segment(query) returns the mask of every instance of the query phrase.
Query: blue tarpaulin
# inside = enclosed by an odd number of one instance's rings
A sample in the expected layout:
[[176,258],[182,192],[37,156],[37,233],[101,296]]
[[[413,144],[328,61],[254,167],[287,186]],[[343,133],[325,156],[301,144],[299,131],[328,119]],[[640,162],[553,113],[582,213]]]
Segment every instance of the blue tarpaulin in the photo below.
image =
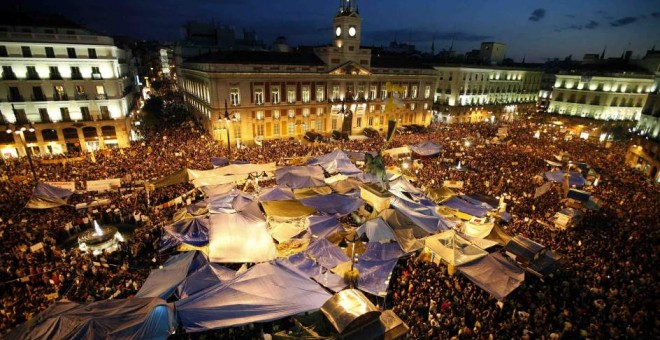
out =
[[330,215],[346,215],[359,209],[365,203],[362,199],[333,193],[328,195],[324,195],[306,198],[299,200],[304,205],[314,208],[318,211]]
[[342,229],[341,224],[338,219],[334,216],[324,215],[326,216],[314,215],[309,217],[309,228],[312,233],[320,238],[324,238]]
[[373,295],[383,296],[386,294],[388,279],[392,272],[399,258],[403,253],[397,243],[384,244],[369,242],[367,245],[367,249],[360,257],[356,266],[360,274],[358,280],[358,288]]
[[331,297],[319,284],[304,276],[298,270],[293,270],[275,262],[257,264],[228,282],[216,285],[175,303],[178,316],[183,326],[187,332],[197,332],[261,322],[267,322],[318,309]]
[[262,190],[259,196],[259,200],[263,202],[283,200],[291,200],[295,198],[293,191],[289,188],[277,187],[269,188]]
[[276,182],[278,186],[291,188],[293,189],[310,187],[325,186],[325,178],[322,167],[318,166],[290,166],[280,168],[275,171]]
[[[585,178],[581,174],[577,172],[569,172],[569,185],[579,187],[584,186],[585,182]],[[563,175],[565,171],[559,170],[552,172],[545,172],[545,176],[549,181],[561,183],[564,181]]]
[[161,251],[163,251],[177,246],[182,243],[183,243],[195,246],[202,246],[208,243],[209,239],[208,233],[209,225],[209,219],[201,216],[200,218],[184,219],[169,225],[163,228],[163,234],[161,238]]
[[34,316],[31,321],[23,323],[4,336],[8,339],[134,339],[167,339],[176,329],[176,321],[172,305],[160,298],[133,298],[129,299],[120,299],[104,300],[82,304],[71,302],[57,302],[44,311]]
[[306,276],[313,279],[319,284],[336,292],[341,290],[347,286],[344,279],[324,268],[314,261],[309,258],[303,253],[298,253],[285,259],[278,260],[279,263],[289,268],[300,271],[302,273]]
[[27,203],[26,208],[33,209],[49,209],[67,204],[67,200],[73,193],[71,191],[40,182],[35,187],[31,198]]
[[383,261],[388,260],[397,259],[404,255],[404,253],[399,246],[395,243],[386,243],[382,244],[377,242],[368,242],[366,246],[365,252],[361,255],[360,260],[374,260],[372,261],[381,260]]
[[422,228],[428,233],[434,233],[438,231],[448,230],[453,227],[453,223],[438,215],[434,208],[396,197],[391,200],[391,206],[400,213],[406,217],[416,225]]
[[324,238],[315,240],[305,251],[305,254],[312,259],[325,268],[331,269],[339,264],[350,260],[350,258],[339,248]]
[[512,219],[512,215],[509,213],[505,211],[502,211],[498,213],[498,214],[501,219],[506,222],[510,222]]
[[363,172],[355,166],[351,161],[348,155],[344,151],[340,150],[336,150],[332,152],[319,157],[308,160],[308,165],[320,165],[324,170],[330,174],[338,173],[349,176],[352,175],[357,175]]
[[477,217],[484,217],[487,215],[488,209],[482,206],[472,204],[467,201],[457,197],[453,197],[448,200],[442,203],[442,205],[458,210],[463,213]]
[[147,279],[135,296],[138,297],[159,297],[165,299],[169,298],[175,290],[178,285],[191,273],[197,270],[207,262],[203,255],[196,251],[190,251],[173,256],[164,263],[162,269],[156,269],[152,270]]
[[414,145],[410,145],[409,148],[415,153],[421,156],[429,156],[439,154],[441,150],[441,145],[439,145],[431,141],[427,141]]
[[214,168],[221,167],[229,165],[229,161],[227,158],[223,157],[211,157],[211,162]]
[[205,289],[209,288],[222,282],[226,282],[231,280],[235,277],[236,272],[221,265],[214,263],[206,263],[206,264],[187,277],[184,281],[179,284],[176,290],[179,299],[183,299]]

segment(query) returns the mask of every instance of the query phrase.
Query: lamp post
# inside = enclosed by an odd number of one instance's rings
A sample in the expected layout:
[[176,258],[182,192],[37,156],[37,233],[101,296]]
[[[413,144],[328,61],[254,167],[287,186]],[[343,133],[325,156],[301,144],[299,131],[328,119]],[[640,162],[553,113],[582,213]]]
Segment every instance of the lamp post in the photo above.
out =
[[34,132],[35,128],[30,124],[29,128],[23,127],[18,128],[17,126],[13,129],[8,125],[6,132],[8,134],[16,133],[15,134],[19,135],[22,144],[24,148],[35,183],[39,181],[38,180],[35,169],[33,163],[31,155],[32,150],[28,146],[24,135],[24,131],[28,130],[30,132]]
[[342,127],[341,131],[342,135],[340,139],[344,138],[343,137],[343,133],[346,132],[348,133],[346,134],[350,134],[350,128],[352,128],[348,125],[353,122],[345,123],[345,119],[349,118],[348,119],[352,120],[352,110],[348,107],[345,106],[346,99],[350,94],[350,92],[347,92],[347,93],[342,100],[342,104],[341,108],[338,112],[338,114],[342,116]]
[[228,111],[227,102],[226,98],[224,103],[225,109],[224,116],[219,118],[219,121],[224,121],[226,125],[225,127],[227,136],[228,158],[230,161],[231,159],[231,149],[230,134],[229,129],[230,123],[233,121],[237,121],[236,116],[233,112],[230,117],[230,115]]

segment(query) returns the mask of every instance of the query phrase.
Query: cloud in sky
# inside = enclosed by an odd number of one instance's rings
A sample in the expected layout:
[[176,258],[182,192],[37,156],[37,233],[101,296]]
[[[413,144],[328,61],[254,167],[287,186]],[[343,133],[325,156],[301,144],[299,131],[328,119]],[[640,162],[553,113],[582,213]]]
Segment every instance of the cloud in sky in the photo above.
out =
[[640,19],[638,17],[634,17],[628,16],[629,17],[624,17],[616,20],[610,23],[611,26],[614,27],[618,27],[628,25],[636,22]]
[[535,22],[537,22],[544,18],[546,13],[546,10],[542,8],[538,8],[540,9],[535,9],[531,14],[528,20]]

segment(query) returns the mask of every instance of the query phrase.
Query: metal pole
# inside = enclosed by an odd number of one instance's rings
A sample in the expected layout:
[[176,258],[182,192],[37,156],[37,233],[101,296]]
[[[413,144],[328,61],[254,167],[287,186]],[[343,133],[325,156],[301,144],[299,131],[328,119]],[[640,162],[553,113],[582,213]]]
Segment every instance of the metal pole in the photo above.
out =
[[230,124],[231,123],[227,122],[226,125],[227,140],[228,152],[228,160],[232,161],[231,160],[231,145],[229,128]]
[[22,143],[26,152],[26,153],[31,171],[32,172],[35,183],[38,182],[38,181],[35,169],[33,163],[31,155],[31,150],[27,145],[24,135],[23,131],[18,130],[20,131],[19,135]]

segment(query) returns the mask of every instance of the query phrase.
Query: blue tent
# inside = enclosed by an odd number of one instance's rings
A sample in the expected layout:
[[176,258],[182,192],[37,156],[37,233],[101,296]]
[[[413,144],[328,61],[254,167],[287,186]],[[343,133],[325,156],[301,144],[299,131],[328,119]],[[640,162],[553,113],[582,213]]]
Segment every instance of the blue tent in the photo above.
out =
[[[580,173],[576,172],[569,172],[569,185],[579,187],[584,186],[586,181],[584,177]],[[559,170],[552,172],[545,172],[545,177],[550,181],[554,182],[563,183],[564,179],[563,176],[565,171]]]
[[178,285],[191,273],[203,266],[207,262],[202,253],[195,251],[191,251],[176,255],[168,259],[163,265],[163,269],[156,269],[152,270],[147,279],[135,296],[138,297],[159,297],[165,299],[169,298],[175,290]]
[[324,238],[342,229],[341,224],[338,219],[334,216],[327,215],[323,216],[318,215],[314,215],[309,217],[309,228],[312,233],[320,238]]
[[320,165],[324,170],[330,174],[338,173],[349,176],[352,175],[357,175],[363,172],[355,166],[351,161],[348,155],[344,151],[340,150],[336,150],[332,152],[319,157],[308,160],[307,165]]
[[333,194],[317,196],[301,199],[300,202],[304,205],[314,208],[318,211],[330,215],[346,215],[359,209],[365,203],[362,199],[354,197],[350,197],[333,193]]
[[488,209],[480,205],[476,205],[472,204],[465,200],[457,197],[453,197],[441,204],[450,208],[458,210],[463,213],[477,217],[483,217],[487,216]]
[[431,141],[427,141],[414,145],[410,145],[409,148],[415,153],[421,156],[430,156],[434,155],[439,154],[441,150],[441,146]]
[[290,166],[280,168],[275,171],[276,182],[278,186],[291,188],[292,189],[321,186],[325,185],[325,178],[322,167],[318,166]]
[[160,298],[132,298],[130,299],[122,299],[104,300],[83,304],[72,302],[57,302],[53,305],[27,322],[17,327],[4,336],[8,339],[126,339],[167,339],[176,329],[176,322],[172,305]]
[[374,151],[369,151],[371,152],[363,151],[344,151],[349,157],[349,158],[353,159],[357,161],[365,161],[366,155],[368,153],[372,155],[372,156],[376,156],[378,152]]
[[322,287],[296,270],[291,269],[276,262],[257,264],[230,281],[213,286],[175,303],[178,316],[183,326],[187,332],[198,332],[259,322],[267,322],[318,309],[331,297]]
[[163,234],[161,238],[161,251],[163,251],[178,246],[179,244],[183,243],[195,246],[201,246],[207,244],[209,240],[208,232],[209,228],[209,219],[204,217],[199,218],[184,219],[169,225],[163,228]]
[[314,261],[310,259],[303,253],[298,253],[285,259],[277,260],[280,264],[289,268],[300,271],[302,273],[306,276],[313,279],[318,283],[327,288],[335,292],[339,291],[347,286],[344,279],[333,273],[327,269],[321,266]]
[[322,238],[315,241],[305,250],[305,254],[322,266],[328,269],[331,269],[340,264],[351,260],[341,249],[330,242],[326,238]]
[[40,182],[35,187],[31,198],[27,203],[26,208],[31,209],[49,209],[67,204],[67,200],[73,193],[71,191]]
[[383,261],[388,260],[397,259],[404,255],[404,253],[399,246],[395,243],[388,243],[368,242],[366,246],[365,252],[361,255],[360,260],[381,260]]
[[292,190],[288,188],[278,187],[274,187],[272,188],[268,188],[262,190],[259,196],[259,200],[263,202],[283,200],[291,200],[296,199]]
[[401,199],[402,198],[394,197],[391,202],[391,207],[403,215],[419,227],[423,229],[428,233],[433,233],[444,230],[447,230],[453,227],[453,223],[438,215],[434,209],[421,204]]
[[229,165],[229,161],[227,158],[223,157],[211,157],[211,162],[214,168],[221,167],[223,167]]
[[226,282],[231,280],[236,276],[236,271],[227,268],[221,265],[214,263],[207,263],[190,275],[177,286],[176,291],[179,299],[183,299],[205,289],[209,288],[222,282]]
[[377,296],[385,296],[388,284],[388,278],[391,274],[399,258],[403,253],[397,243],[384,244],[369,242],[367,245],[367,249],[360,257],[356,266],[360,274],[358,280],[358,288],[361,290]]

